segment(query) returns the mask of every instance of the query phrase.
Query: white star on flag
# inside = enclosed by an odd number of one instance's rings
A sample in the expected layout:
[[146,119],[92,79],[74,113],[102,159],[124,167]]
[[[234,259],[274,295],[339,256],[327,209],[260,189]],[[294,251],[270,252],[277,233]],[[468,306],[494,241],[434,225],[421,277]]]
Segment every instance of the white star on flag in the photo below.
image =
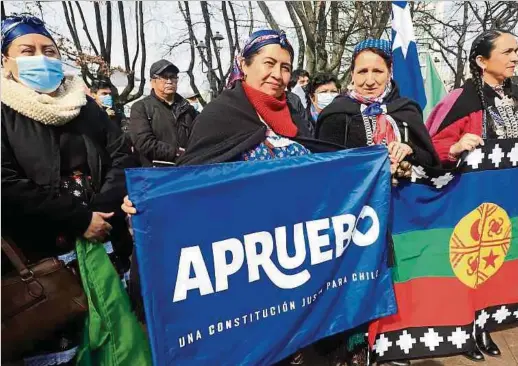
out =
[[396,341],[396,345],[397,345],[403,350],[405,354],[408,354],[410,349],[413,347],[413,344],[417,343],[417,340],[414,338],[409,334],[408,334],[407,330],[403,330],[403,334],[401,334],[398,341]]
[[490,317],[490,315],[484,310],[482,310],[482,311],[478,317],[477,316],[476,325],[478,326],[482,329],[483,329],[487,321]]
[[492,151],[492,153],[488,155],[488,159],[489,157],[497,169],[498,168],[502,160],[502,159],[505,155],[499,145],[500,144],[496,144]]
[[386,338],[384,334],[380,334],[382,335],[377,339],[373,348],[379,356],[383,356],[386,351],[391,347],[393,343]]
[[412,167],[412,170],[411,181],[414,182],[418,179],[428,178],[424,169],[422,166],[417,166],[417,168],[414,164]]
[[492,317],[499,323],[497,324],[501,324],[511,313],[505,306],[501,306],[493,315]]
[[415,42],[415,37],[413,27],[412,18],[410,12],[409,6],[405,4],[404,8],[394,4],[392,6],[393,17],[392,22],[392,28],[396,33],[393,43],[392,48],[394,50],[401,46],[403,55],[406,59],[406,57],[410,42]]
[[441,188],[444,186],[446,186],[454,177],[450,172],[446,173],[446,174],[436,178],[432,178],[431,180],[436,188],[440,189]]
[[429,348],[431,351],[435,351],[435,348],[439,346],[440,343],[444,341],[444,339],[441,335],[440,337],[438,332],[435,332],[433,328],[428,328],[428,332],[424,334],[424,336],[420,338],[420,341],[425,344],[425,346]]
[[484,158],[484,154],[480,148],[478,148],[473,151],[469,153],[466,159],[466,163],[472,167],[472,169],[478,169],[478,167],[482,162]]
[[450,337],[449,335],[446,339],[459,349],[461,349],[463,344],[470,338],[470,335],[463,330],[459,327],[458,326],[454,332],[453,331]]
[[513,166],[517,166],[518,164],[518,143],[515,143],[514,147],[511,150],[507,155],[507,156],[510,160]]

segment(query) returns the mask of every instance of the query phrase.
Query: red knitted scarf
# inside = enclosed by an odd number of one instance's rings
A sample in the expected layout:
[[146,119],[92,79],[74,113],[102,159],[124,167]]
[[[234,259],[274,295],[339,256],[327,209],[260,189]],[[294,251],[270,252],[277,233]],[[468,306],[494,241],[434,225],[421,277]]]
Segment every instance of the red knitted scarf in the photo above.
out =
[[286,96],[284,93],[281,99],[275,98],[249,86],[244,81],[242,84],[246,96],[257,112],[266,123],[275,133],[288,137],[296,137],[298,130],[295,124],[293,123],[287,103]]

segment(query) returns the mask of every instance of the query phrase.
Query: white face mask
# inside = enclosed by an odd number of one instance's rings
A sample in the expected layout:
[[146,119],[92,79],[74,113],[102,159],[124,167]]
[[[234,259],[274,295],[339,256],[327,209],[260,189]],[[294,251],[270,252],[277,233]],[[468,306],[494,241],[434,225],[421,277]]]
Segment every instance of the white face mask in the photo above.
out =
[[323,109],[329,105],[338,95],[338,93],[317,93],[316,95],[317,103],[317,107],[322,110]]

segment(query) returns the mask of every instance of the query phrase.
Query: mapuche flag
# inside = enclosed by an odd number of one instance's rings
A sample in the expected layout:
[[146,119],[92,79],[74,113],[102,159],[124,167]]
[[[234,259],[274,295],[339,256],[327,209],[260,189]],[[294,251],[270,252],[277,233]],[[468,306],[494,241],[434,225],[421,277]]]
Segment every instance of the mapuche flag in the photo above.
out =
[[413,179],[416,183],[427,182],[433,186],[415,183],[400,187],[393,193],[394,224],[392,230],[395,256],[394,279],[398,313],[380,320],[374,345],[378,361],[412,358],[433,357],[463,353],[473,345],[472,332],[491,331],[504,324],[518,324],[518,188],[518,140],[487,140],[485,146],[475,150],[467,160],[467,169],[472,171],[458,175],[450,172],[439,173],[419,166],[414,167]]

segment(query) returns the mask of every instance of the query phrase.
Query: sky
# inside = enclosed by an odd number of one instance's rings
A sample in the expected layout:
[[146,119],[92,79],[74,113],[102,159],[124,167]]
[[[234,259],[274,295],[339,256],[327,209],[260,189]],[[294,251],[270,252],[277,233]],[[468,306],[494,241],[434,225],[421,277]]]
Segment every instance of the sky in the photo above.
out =
[[[174,63],[181,70],[178,92],[185,94],[191,91],[188,77],[184,72],[187,68],[190,61],[188,44],[181,45],[168,54],[166,45],[185,40],[186,26],[176,1],[144,1],[144,24],[147,54],[145,71],[146,79],[149,79],[149,68],[154,61],[165,58]],[[46,1],[42,2],[43,19],[50,29],[66,36],[70,35],[65,19],[61,1]],[[124,59],[122,49],[122,38],[118,19],[119,15],[114,1],[112,10],[113,32],[112,65],[124,65]],[[132,60],[136,45],[135,32],[135,1],[124,1],[125,6],[129,53]],[[5,9],[7,14],[14,12],[29,12],[40,17],[40,11],[33,2],[25,1],[5,1]],[[269,2],[269,6],[281,26],[286,25],[291,26],[291,21],[283,2]],[[92,36],[98,45],[95,29],[95,17],[92,2],[81,2],[86,21]],[[195,75],[199,89],[208,89],[208,85],[201,69],[201,65],[197,54],[197,62],[195,66]],[[189,1],[193,23],[202,21],[201,12],[198,2]],[[267,27],[261,12],[257,7],[254,11],[255,29],[261,29]],[[86,36],[82,29],[82,24],[76,11],[76,21],[83,46],[88,44]],[[226,37],[226,31],[223,22],[213,21],[213,33],[218,31]],[[229,64],[228,48],[224,47],[221,51],[224,66]],[[243,1],[243,7],[236,7],[236,12],[241,13],[240,19],[247,19],[244,10],[248,3]],[[245,41],[248,35],[248,29],[240,29],[241,45]],[[198,39],[203,39],[205,31],[198,25],[195,30]],[[115,84],[120,84],[121,76],[112,78]],[[140,58],[136,74],[140,76]],[[211,2],[211,6],[220,6],[218,2]],[[295,35],[293,30],[288,30],[288,35]],[[69,71],[74,69],[67,67]]]

